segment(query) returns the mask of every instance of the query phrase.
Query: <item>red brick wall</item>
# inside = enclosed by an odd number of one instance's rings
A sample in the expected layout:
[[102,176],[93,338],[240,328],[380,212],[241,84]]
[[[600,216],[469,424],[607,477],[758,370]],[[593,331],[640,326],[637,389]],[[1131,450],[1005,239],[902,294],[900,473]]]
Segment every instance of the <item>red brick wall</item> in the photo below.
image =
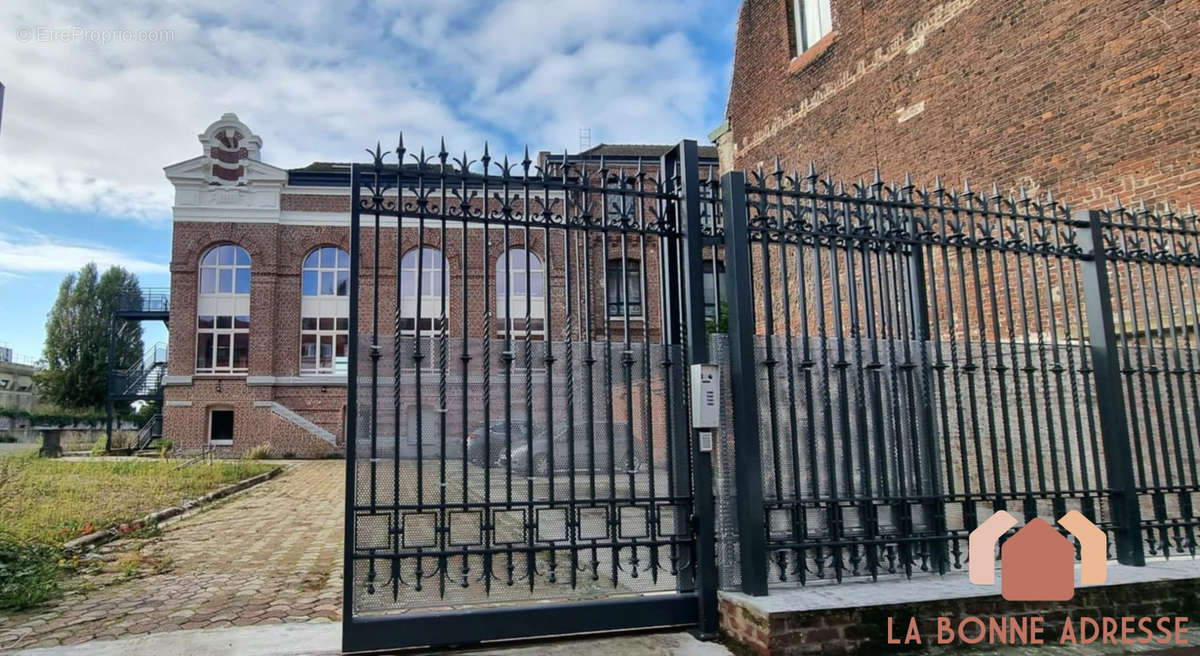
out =
[[[277,453],[315,453],[313,445],[283,446],[299,439],[292,434],[305,431],[271,413],[270,408],[254,407],[253,401],[280,403],[333,433],[343,443],[342,413],[346,400],[345,385],[316,380],[310,385],[283,384],[247,385],[254,377],[298,377],[302,260],[312,249],[329,244],[349,250],[349,227],[231,222],[177,222],[174,227],[171,334],[168,373],[172,376],[194,376],[193,383],[169,385],[167,400],[192,402],[192,406],[168,405],[165,411],[165,434],[181,446],[198,447],[207,442],[207,408],[225,404],[235,406],[235,450],[240,451],[260,443],[271,443]],[[568,276],[562,231],[551,231],[548,250],[544,230],[512,228],[490,227],[485,258],[483,229],[468,229],[465,244],[458,227],[441,231],[437,222],[429,221],[422,237],[416,226],[401,229],[399,248],[395,228],[382,228],[379,249],[379,333],[394,334],[396,268],[400,255],[423,243],[443,250],[449,271],[447,302],[448,329],[451,339],[463,336],[463,317],[467,317],[466,334],[477,339],[485,334],[484,310],[491,307],[495,331],[504,325],[497,317],[496,262],[505,249],[519,247],[527,242],[549,267],[546,283],[552,339],[561,340],[566,333],[567,287],[573,289],[571,334],[578,341],[585,333],[581,306],[585,289],[583,270],[584,236],[572,235],[572,273]],[[195,375],[197,273],[199,260],[210,247],[222,243],[235,243],[246,249],[251,258],[251,307],[249,368],[247,375]],[[610,330],[617,347],[624,338],[623,321],[605,319],[604,259],[627,253],[630,258],[643,259],[638,238],[588,235],[592,333],[600,339]],[[647,242],[643,270],[646,276],[645,321],[631,320],[632,342],[660,340],[659,243]],[[371,309],[376,263],[374,229],[365,227],[362,231],[360,332],[367,336],[373,332]],[[283,205],[292,210],[322,212],[346,219],[349,196],[285,195]]]
[[941,174],[949,184],[998,182],[1005,191],[1024,188],[1038,195],[1050,189],[1077,208],[1138,200],[1200,204],[1200,167],[1194,154],[1200,145],[1200,88],[1195,44],[1200,36],[1200,14],[1189,0],[1099,1],[831,0],[834,35],[826,49],[793,62],[788,41],[787,0],[747,0],[741,8],[728,112],[739,168],[771,167],[778,153],[787,168],[806,168],[809,159],[841,179],[868,177],[877,165],[886,179],[901,179],[908,170],[919,183]]
[[[1058,641],[1069,616],[1077,633],[1082,617],[1193,617],[1200,608],[1200,579],[1191,578],[1120,585],[1096,586],[1077,589],[1072,600],[1065,602],[1009,602],[998,596],[947,599],[910,603],[802,611],[760,612],[734,597],[722,597],[719,604],[720,631],[731,651],[738,655],[783,656],[807,654],[873,654],[898,652],[945,653],[970,650],[961,643],[939,647],[936,617],[950,617],[953,626],[967,616],[981,617],[986,624],[990,618],[1039,616],[1043,618],[1043,637],[1047,645]],[[909,620],[917,617],[921,644],[897,645],[888,643],[887,622],[892,617],[894,625],[893,639],[904,640]],[[1020,652],[1036,648],[1015,646],[997,646],[997,651]],[[1184,638],[1195,641],[1189,633]]]
[[[323,393],[319,387],[277,388],[269,386],[248,386],[243,379],[235,377],[198,378],[191,385],[169,386],[165,388],[164,437],[172,441],[174,448],[184,451],[193,451],[208,445],[209,413],[212,409],[232,409],[234,413],[234,445],[217,447],[221,455],[240,455],[259,445],[270,445],[273,456],[319,457],[335,450],[333,446],[273,413],[270,408],[256,405],[257,401],[277,401],[334,433],[341,445],[343,438],[339,409],[345,405],[345,387],[331,387]],[[192,405],[181,406],[180,402]]]

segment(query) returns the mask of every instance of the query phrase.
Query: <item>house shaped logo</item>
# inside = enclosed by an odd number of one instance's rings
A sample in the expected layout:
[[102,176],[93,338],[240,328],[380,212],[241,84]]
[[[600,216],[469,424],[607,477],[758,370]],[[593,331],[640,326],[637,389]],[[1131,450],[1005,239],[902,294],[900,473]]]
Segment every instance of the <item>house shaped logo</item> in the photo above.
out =
[[[1046,521],[1035,517],[1002,544],[1001,551],[1001,592],[1004,599],[1011,601],[1069,601],[1074,595],[1075,546]],[[1078,511],[1072,510],[1057,521],[1079,542],[1081,569],[1080,583],[1087,585],[1102,584],[1106,579],[1107,535]],[[973,584],[990,585],[995,581],[994,552],[999,538],[1018,523],[1008,512],[1002,510],[995,513],[969,535],[969,578]]]

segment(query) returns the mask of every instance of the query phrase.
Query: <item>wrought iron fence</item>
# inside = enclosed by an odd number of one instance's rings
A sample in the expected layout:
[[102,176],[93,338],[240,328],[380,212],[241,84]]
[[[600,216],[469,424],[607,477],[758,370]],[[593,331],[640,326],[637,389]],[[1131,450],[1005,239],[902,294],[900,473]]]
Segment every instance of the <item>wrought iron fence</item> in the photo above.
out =
[[[374,163],[353,168],[345,621],[347,650],[445,643],[468,611],[489,619],[456,636],[469,640],[696,622],[714,628],[716,562],[724,585],[763,595],[771,585],[944,573],[965,567],[969,533],[995,511],[1055,519],[1076,509],[1110,536],[1110,557],[1135,565],[1150,556],[1196,555],[1200,378],[1200,233],[1195,216],[1124,209],[1076,212],[1054,200],[874,180],[846,185],[810,170],[714,174],[697,166],[695,142],[684,142],[660,159],[626,167],[580,160],[496,161],[396,149],[397,165],[376,149]],[[686,366],[703,362],[724,363],[723,426],[714,432],[715,472],[705,448],[708,433],[690,422]]]
[[1102,241],[1102,253],[1108,264],[1107,283],[1110,289],[1115,342],[1112,347],[1119,374],[1122,397],[1112,401],[1125,409],[1127,430],[1133,453],[1133,483],[1136,487],[1145,553],[1152,556],[1196,555],[1198,524],[1194,511],[1200,484],[1197,472],[1197,433],[1200,429],[1200,369],[1200,338],[1197,334],[1198,306],[1200,302],[1200,231],[1195,213],[1149,212],[1144,206],[1131,210],[1120,206],[1091,215]]
[[1055,519],[1076,508],[1111,535],[1112,557],[1139,564],[1144,556],[1195,553],[1196,436],[1190,426],[1197,416],[1195,318],[1196,218],[1121,210],[1075,214],[1049,196],[1043,201],[962,190],[875,181],[843,184],[809,171],[788,173],[777,167],[770,173],[727,173],[722,184],[727,266],[739,302],[730,305],[733,439],[725,441],[735,480],[738,535],[739,576],[722,579],[760,595],[772,584],[948,571],[964,567],[967,535],[995,510]]

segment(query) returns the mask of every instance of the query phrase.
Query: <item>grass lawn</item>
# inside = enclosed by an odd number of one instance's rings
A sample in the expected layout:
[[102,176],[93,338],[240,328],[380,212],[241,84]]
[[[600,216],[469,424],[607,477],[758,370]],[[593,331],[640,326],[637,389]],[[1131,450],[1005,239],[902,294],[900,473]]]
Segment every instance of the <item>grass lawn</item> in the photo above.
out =
[[153,511],[201,496],[220,487],[271,470],[272,465],[250,461],[217,462],[211,465],[200,463],[176,470],[177,463],[169,461],[71,461],[38,458],[26,455],[0,456],[16,473],[0,493],[0,531],[22,541],[33,540],[57,546],[82,534],[135,520]]

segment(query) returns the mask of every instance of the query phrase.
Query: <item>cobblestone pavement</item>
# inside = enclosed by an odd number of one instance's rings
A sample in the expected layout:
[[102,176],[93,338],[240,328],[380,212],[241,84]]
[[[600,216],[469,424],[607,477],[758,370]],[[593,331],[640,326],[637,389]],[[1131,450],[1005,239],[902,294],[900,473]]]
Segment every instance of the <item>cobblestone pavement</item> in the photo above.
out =
[[159,535],[113,542],[83,562],[88,573],[70,578],[67,594],[47,604],[13,614],[0,614],[0,650],[74,644],[176,630],[301,622],[331,622],[341,619],[341,540],[344,492],[344,460],[289,462],[282,475],[166,527]]

